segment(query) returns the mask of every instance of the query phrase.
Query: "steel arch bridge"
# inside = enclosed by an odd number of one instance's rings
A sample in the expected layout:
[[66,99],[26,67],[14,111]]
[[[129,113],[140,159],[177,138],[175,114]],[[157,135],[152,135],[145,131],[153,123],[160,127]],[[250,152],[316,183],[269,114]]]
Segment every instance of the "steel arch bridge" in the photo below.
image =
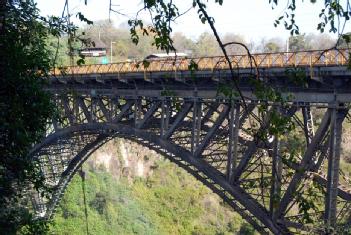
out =
[[[51,217],[71,179],[85,161],[93,152],[110,139],[117,137],[128,139],[154,150],[186,170],[216,193],[257,230],[261,233],[288,234],[307,232],[318,234],[326,232],[328,227],[338,231],[351,228],[351,182],[340,167],[341,140],[344,121],[348,115],[351,98],[351,73],[346,67],[349,51],[330,51],[322,56],[320,52],[309,52],[254,55],[259,63],[256,69],[260,79],[275,89],[279,89],[286,101],[284,105],[257,98],[250,83],[252,68],[244,65],[250,60],[244,56],[231,56],[231,62],[240,68],[235,71],[240,75],[239,85],[245,99],[228,98],[218,93],[218,87],[232,80],[227,63],[220,57],[195,59],[200,68],[196,71],[187,70],[191,59],[151,61],[148,67],[135,63],[125,63],[65,68],[65,72],[56,70],[49,80],[46,89],[51,92],[59,113],[47,128],[47,135],[32,150],[30,154],[39,160],[45,183],[54,190],[48,200],[33,190],[30,196],[34,210],[39,217]],[[293,119],[297,129],[282,136],[257,136],[271,124],[273,111]],[[308,78],[303,87],[290,79],[286,69],[299,70]],[[263,113],[259,111],[263,106],[268,110]],[[292,149],[298,149],[299,153],[294,155]],[[315,206],[307,209],[312,200]]]

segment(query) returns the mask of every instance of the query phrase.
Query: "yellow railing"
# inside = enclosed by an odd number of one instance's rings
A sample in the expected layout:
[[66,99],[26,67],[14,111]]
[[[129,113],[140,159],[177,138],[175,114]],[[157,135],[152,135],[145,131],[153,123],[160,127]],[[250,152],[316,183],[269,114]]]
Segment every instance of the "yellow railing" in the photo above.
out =
[[[199,70],[229,69],[228,63],[223,56],[217,56],[215,57],[189,58],[182,58],[174,59],[174,58],[151,60],[147,60],[148,63],[136,62],[123,62],[108,64],[101,64],[77,66],[72,66],[61,69],[56,68],[52,72],[53,75],[75,74],[104,74],[109,73],[116,74],[120,73],[141,72],[178,71],[183,71],[188,70],[192,60],[198,65]],[[347,64],[351,50],[347,49],[338,49],[340,50],[318,51],[282,52],[278,53],[269,53],[253,54],[251,58],[247,55],[233,55],[229,57],[233,68],[248,68],[252,67],[265,68],[282,67],[305,66],[313,67],[314,66],[342,66]]]

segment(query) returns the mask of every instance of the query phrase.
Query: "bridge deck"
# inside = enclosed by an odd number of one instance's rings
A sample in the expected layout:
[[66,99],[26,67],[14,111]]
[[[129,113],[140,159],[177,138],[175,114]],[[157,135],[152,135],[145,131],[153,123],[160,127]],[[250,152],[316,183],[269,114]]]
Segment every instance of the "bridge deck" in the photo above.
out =
[[[228,69],[229,67],[227,62],[223,56],[217,56],[213,57],[189,58],[175,58],[146,60],[137,62],[123,62],[108,64],[101,64],[77,66],[72,66],[64,68],[63,70],[58,68],[52,71],[52,75],[73,74],[94,74],[117,73],[153,72],[166,71],[185,71],[189,70],[189,66],[196,63],[198,70],[219,70]],[[312,51],[288,52],[252,54],[251,56],[247,55],[233,55],[229,56],[233,68],[238,68],[242,69],[247,68],[274,68],[305,67],[345,66],[347,65],[350,52],[348,49],[341,49],[337,50],[323,51],[318,50]]]
[[[53,70],[48,90],[65,90],[69,88],[83,94],[101,94],[141,96],[169,96],[211,98],[222,96],[218,92],[219,84],[229,84],[232,79],[231,72],[223,57],[206,57],[206,58],[155,60],[148,61],[148,66],[140,62],[126,62],[103,65],[91,65],[67,67],[63,70]],[[249,55],[237,55],[229,57],[235,70],[235,75],[241,89],[246,97],[250,99],[255,99],[253,92],[254,87],[253,80],[258,79],[265,82],[271,86],[278,89],[293,102],[329,103],[336,100],[340,102],[351,102],[351,71],[347,67],[350,51],[344,48],[343,50],[294,52],[286,53],[254,54],[250,62]],[[198,65],[198,69],[194,71],[189,70],[189,66],[194,62]],[[299,76],[305,77],[303,82],[297,82]]]

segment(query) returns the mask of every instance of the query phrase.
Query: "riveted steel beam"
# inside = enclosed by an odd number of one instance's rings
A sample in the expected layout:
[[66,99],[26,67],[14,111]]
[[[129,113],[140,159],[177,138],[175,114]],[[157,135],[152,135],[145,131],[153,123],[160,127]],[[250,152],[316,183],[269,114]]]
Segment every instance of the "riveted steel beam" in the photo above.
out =
[[161,102],[157,101],[153,101],[150,108],[149,108],[145,114],[143,119],[139,121],[136,127],[137,128],[142,128],[150,119],[157,110],[159,107]]
[[227,116],[229,111],[229,107],[225,105],[223,109],[217,118],[215,122],[212,127],[211,127],[202,141],[196,148],[194,155],[195,156],[200,157],[200,156],[207,146],[218,130],[220,126],[223,122]]
[[283,215],[289,204],[294,196],[298,186],[306,173],[311,167],[313,162],[313,156],[317,150],[319,145],[326,133],[330,122],[331,111],[332,110],[328,109],[324,116],[320,125],[315,135],[312,139],[311,143],[308,147],[303,157],[299,166],[290,182],[288,187],[280,202],[279,209],[278,207],[277,214],[279,217],[283,217]]
[[202,104],[200,100],[196,98],[194,98],[194,101],[192,113],[192,127],[191,146],[191,152],[195,155],[196,148],[198,147],[200,140],[201,127],[202,109]]
[[304,130],[307,146],[311,143],[312,138],[314,135],[314,126],[312,114],[311,109],[309,105],[305,105],[307,106],[302,107],[302,111],[304,124]]
[[[238,103],[231,102],[231,104],[229,116],[229,137],[228,142],[227,171],[227,178],[231,184],[232,182],[233,184],[233,172],[235,171],[237,163],[238,157],[238,141],[239,137],[240,121],[243,117],[240,118],[240,104]],[[245,116],[247,115],[242,115]]]
[[88,122],[92,122],[92,114],[88,109],[84,101],[84,98],[82,97],[78,97],[76,98],[76,102],[77,102],[79,106],[82,110]]
[[172,135],[178,126],[184,119],[186,116],[190,111],[193,105],[193,103],[192,102],[188,102],[184,101],[184,103],[178,112],[176,116],[174,121],[170,127],[165,133],[162,137],[162,138],[167,139]]
[[325,202],[325,211],[324,218],[326,226],[326,233],[328,233],[335,230],[336,221],[337,217],[337,204],[338,188],[339,180],[340,158],[341,139],[342,133],[342,122],[346,115],[347,111],[346,109],[340,109],[336,107],[331,111],[330,132],[330,142],[328,162],[328,167],[327,186]]

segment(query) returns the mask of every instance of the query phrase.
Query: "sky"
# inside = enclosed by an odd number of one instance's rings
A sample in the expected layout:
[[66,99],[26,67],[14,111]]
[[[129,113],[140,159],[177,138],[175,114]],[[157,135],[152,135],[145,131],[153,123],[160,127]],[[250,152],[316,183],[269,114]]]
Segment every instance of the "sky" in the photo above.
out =
[[[258,41],[265,38],[279,37],[285,39],[289,37],[289,32],[281,26],[277,28],[273,26],[274,21],[283,14],[287,0],[281,0],[279,5],[274,10],[268,0],[224,0],[222,6],[215,4],[215,0],[210,0],[208,4],[208,9],[209,15],[215,17],[215,25],[218,31],[222,35],[229,33],[240,34],[248,41]],[[319,33],[316,29],[319,21],[318,16],[325,1],[319,0],[314,4],[307,0],[296,1],[298,7],[296,14],[296,20],[300,28],[300,33]],[[83,0],[69,0],[69,8],[71,13],[81,12],[89,19],[93,21],[107,19],[109,16],[109,0],[87,0],[87,5],[86,7]],[[188,37],[195,39],[203,32],[210,32],[210,28],[208,24],[202,24],[198,18],[196,10],[192,9],[188,13],[177,19],[173,27],[173,32],[181,32]],[[135,16],[136,12],[144,6],[141,0],[112,0],[115,9],[126,15],[126,16],[111,12],[111,19],[114,23],[117,26]],[[65,0],[36,0],[42,15],[61,15],[64,5]],[[179,7],[180,12],[184,12],[192,6],[192,0],[173,0]],[[149,15],[141,12],[140,17],[145,20],[150,21]],[[351,32],[350,22],[345,28],[345,32]],[[337,35],[331,34],[336,39]]]

